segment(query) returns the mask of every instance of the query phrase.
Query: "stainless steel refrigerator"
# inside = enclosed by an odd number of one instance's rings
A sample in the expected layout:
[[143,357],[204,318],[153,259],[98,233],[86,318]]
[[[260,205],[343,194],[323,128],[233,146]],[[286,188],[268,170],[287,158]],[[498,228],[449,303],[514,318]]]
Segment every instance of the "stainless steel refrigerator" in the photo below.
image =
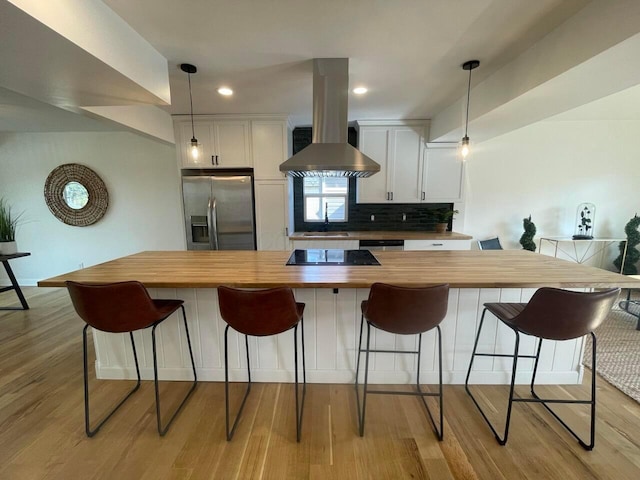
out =
[[253,174],[253,169],[228,170],[204,169],[202,170],[182,170],[182,179],[187,245],[187,250],[256,250]]

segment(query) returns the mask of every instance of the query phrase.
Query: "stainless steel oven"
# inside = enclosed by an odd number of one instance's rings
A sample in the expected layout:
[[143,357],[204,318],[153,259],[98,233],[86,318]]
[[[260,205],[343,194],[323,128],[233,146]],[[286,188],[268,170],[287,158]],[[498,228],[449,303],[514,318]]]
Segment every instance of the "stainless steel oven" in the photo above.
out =
[[359,249],[364,250],[381,250],[385,251],[394,250],[404,250],[404,240],[396,240],[393,239],[389,240],[359,240]]

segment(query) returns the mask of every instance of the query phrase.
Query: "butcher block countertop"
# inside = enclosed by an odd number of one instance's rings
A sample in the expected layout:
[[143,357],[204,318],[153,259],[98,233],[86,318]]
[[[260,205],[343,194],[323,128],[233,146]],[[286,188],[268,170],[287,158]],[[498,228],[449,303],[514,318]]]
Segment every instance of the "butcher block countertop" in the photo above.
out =
[[37,282],[40,287],[64,287],[67,280],[97,284],[137,279],[149,288],[212,288],[224,285],[236,287],[259,288],[286,286],[297,288],[367,288],[377,281],[403,286],[422,286],[447,283],[453,288],[532,288],[546,286],[565,288],[572,287],[623,287],[640,288],[640,280],[599,269],[523,250],[475,251],[379,251],[373,252],[382,265],[376,266],[285,266],[291,252],[284,251],[146,251]]
[[348,231],[344,232],[295,232],[289,236],[289,240],[317,240],[321,239],[326,240],[423,240],[469,240],[474,237],[455,232],[447,232],[441,233],[422,231]]

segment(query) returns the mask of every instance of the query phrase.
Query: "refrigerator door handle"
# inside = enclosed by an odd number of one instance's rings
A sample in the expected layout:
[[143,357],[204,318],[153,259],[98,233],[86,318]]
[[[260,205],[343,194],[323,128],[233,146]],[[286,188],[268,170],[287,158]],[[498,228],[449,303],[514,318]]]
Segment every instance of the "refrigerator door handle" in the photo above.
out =
[[214,196],[211,201],[210,212],[211,224],[211,228],[210,232],[211,232],[210,238],[211,242],[211,248],[214,250],[219,250],[219,243],[217,221],[217,201]]
[[217,202],[215,197],[209,199],[208,212],[208,224],[210,235],[210,246],[212,250],[219,250],[219,243],[217,227]]

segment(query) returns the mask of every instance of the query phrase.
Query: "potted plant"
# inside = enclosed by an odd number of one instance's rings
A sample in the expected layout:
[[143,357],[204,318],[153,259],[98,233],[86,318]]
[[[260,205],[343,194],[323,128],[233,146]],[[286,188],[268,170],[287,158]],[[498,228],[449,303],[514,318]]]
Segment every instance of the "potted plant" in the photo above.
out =
[[454,215],[459,213],[460,211],[446,208],[441,208],[439,209],[434,209],[432,212],[435,223],[435,231],[438,233],[444,233],[447,229],[448,225],[450,221],[454,216]]
[[535,224],[531,220],[531,215],[527,218],[523,218],[523,224],[524,232],[520,239],[520,243],[525,251],[526,250],[536,252],[536,245],[534,241],[534,236],[536,232],[536,228]]
[[624,268],[622,268],[623,253],[625,248],[625,242],[620,242],[619,247],[620,254],[613,262],[618,271],[622,270],[622,273],[626,275],[638,275],[636,264],[640,258],[640,252],[637,247],[640,245],[640,218],[636,213],[625,226],[625,232],[627,236],[626,254]]
[[0,254],[9,255],[17,252],[17,249],[15,239],[15,233],[22,213],[14,217],[11,214],[11,208],[4,198],[0,198]]

